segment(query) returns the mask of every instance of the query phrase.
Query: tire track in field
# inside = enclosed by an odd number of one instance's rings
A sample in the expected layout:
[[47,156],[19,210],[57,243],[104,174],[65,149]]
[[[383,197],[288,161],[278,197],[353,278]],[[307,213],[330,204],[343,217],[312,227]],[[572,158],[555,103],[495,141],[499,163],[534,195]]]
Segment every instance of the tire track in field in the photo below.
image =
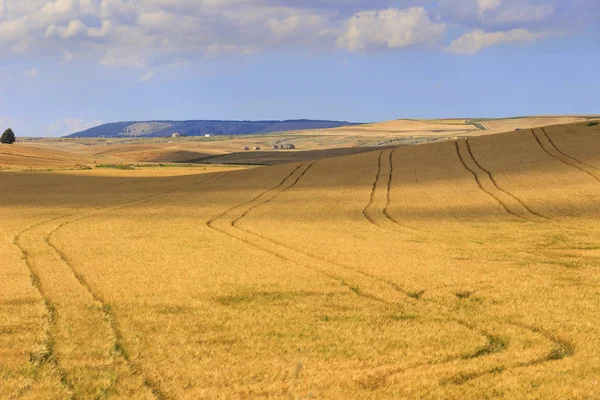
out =
[[81,216],[75,219],[63,222],[45,236],[44,241],[60,258],[80,284],[90,294],[94,300],[100,304],[102,312],[109,323],[114,339],[114,343],[113,348],[115,353],[123,359],[133,376],[140,376],[143,384],[152,394],[158,400],[168,399],[165,393],[161,388],[160,385],[145,374],[142,367],[139,364],[132,360],[127,349],[123,343],[123,336],[118,319],[111,306],[98,290],[94,289],[93,285],[86,279],[68,259],[66,254],[53,243],[51,239],[59,230],[70,224],[81,220],[110,212],[124,209],[148,203],[158,198],[163,197],[178,191],[174,190],[154,195],[145,197],[141,199],[133,200],[119,206],[115,206],[93,213]]
[[531,131],[537,142],[544,152],[553,158],[571,167],[583,172],[599,182],[600,182],[600,170],[578,159],[568,155],[559,149],[552,140],[544,128],[539,128],[542,134],[536,133],[535,127]]
[[[319,268],[306,263],[299,263],[297,259],[299,253],[321,263],[329,264],[360,275],[383,284],[404,296],[406,301],[410,299],[414,300],[419,298],[413,293],[392,282],[355,268],[307,253],[257,233],[240,227],[236,225],[241,219],[247,216],[249,212],[258,207],[267,204],[285,192],[293,188],[315,163],[313,162],[289,185],[263,201],[256,203],[230,222],[231,227],[236,228],[257,238],[284,248],[288,251],[270,251],[255,245],[255,241],[243,240],[247,244],[261,249],[281,259],[309,269],[340,282],[344,286],[348,287],[351,291],[360,296],[383,303],[389,306],[393,306],[397,304],[379,296],[362,292],[359,288],[347,283],[343,274],[332,274]],[[472,359],[505,350],[505,345],[499,342],[498,337],[476,327],[472,324],[455,317],[447,317],[443,322],[453,322],[486,338],[488,344],[467,355],[458,355],[434,364],[447,363],[458,360]],[[295,257],[289,258],[281,254],[296,253]],[[425,363],[417,367],[431,365],[431,363]],[[291,177],[287,176],[283,182],[287,181]]]
[[382,210],[382,212],[386,219],[390,221],[394,224],[403,229],[438,238],[442,238],[451,239],[446,235],[411,227],[403,224],[402,224],[392,216],[389,212],[389,208],[391,204],[391,192],[394,173],[393,158],[395,152],[398,148],[395,148],[390,151],[388,160],[389,164],[389,175],[387,180],[386,195],[385,205]]
[[236,223],[243,218],[250,212],[256,208],[262,205],[266,204],[270,202],[281,194],[295,186],[306,174],[311,168],[315,165],[316,161],[313,161],[305,168],[291,184],[290,186],[276,193],[272,197],[268,198],[263,202],[259,202],[256,204],[250,207],[245,211],[238,217],[231,222],[232,226],[236,227]]
[[[291,172],[276,186],[270,189],[264,191],[250,200],[228,209],[216,217],[206,222],[207,227],[273,256],[279,259],[316,272],[340,283],[354,293],[364,298],[381,303],[386,303],[380,297],[364,293],[357,287],[349,283],[339,274],[335,274],[321,268],[315,267],[311,261],[306,262],[306,255],[293,249],[288,248],[296,253],[293,257],[287,254],[280,247],[289,248],[267,238],[241,228],[235,225],[242,217],[247,215],[250,210],[255,208],[272,200],[280,194],[297,184],[300,180],[316,162],[316,160],[307,166],[306,163],[301,164]],[[228,218],[224,218],[238,209],[242,209],[239,214],[235,214]],[[298,258],[304,258],[304,261],[299,261]],[[244,206],[251,206],[244,210]]]
[[489,375],[501,373],[507,370],[513,370],[540,365],[551,362],[555,362],[574,355],[576,350],[571,343],[552,334],[540,328],[512,321],[506,321],[506,323],[517,327],[540,335],[553,344],[552,348],[547,354],[528,361],[518,362],[509,367],[499,367],[489,368],[482,371],[468,372],[460,372],[448,379],[442,379],[439,383],[448,384],[461,385],[469,381]]
[[[387,379],[398,374],[421,368],[436,366],[441,366],[459,361],[466,361],[507,351],[508,346],[499,335],[493,334],[484,328],[479,328],[476,324],[454,316],[443,310],[449,305],[430,299],[422,299],[421,304],[433,305],[435,314],[445,318],[420,317],[422,319],[436,321],[453,322],[486,338],[487,343],[470,353],[462,354],[428,362],[414,364],[408,367],[395,368],[377,375],[378,379]],[[285,248],[290,252],[297,252],[325,263],[335,265],[380,282],[390,287],[406,296],[406,300],[419,300],[421,292],[415,292],[407,290],[396,283],[352,267],[304,252],[298,249],[248,230],[239,227],[237,228],[260,238],[269,241]],[[554,340],[552,335],[544,333],[543,329],[517,324],[511,321],[499,319],[491,319],[491,321],[500,325],[512,325],[520,327],[524,331],[540,334],[553,344],[550,354],[558,353],[566,341]],[[319,269],[315,269],[299,264],[293,260],[274,254],[279,258],[313,270],[336,280],[340,280],[339,276],[327,274]],[[376,300],[389,306],[395,307],[397,303],[391,302],[379,296],[368,294],[367,299]],[[536,365],[551,360],[551,356],[546,356],[528,361],[525,366]],[[469,378],[474,379],[478,377],[488,375],[487,370]],[[502,367],[502,370],[510,370],[513,366]],[[497,367],[488,373],[498,373]],[[521,364],[517,364],[513,368],[519,368]],[[356,292],[356,287],[349,286]]]
[[62,386],[67,390],[69,399],[75,399],[73,385],[69,380],[65,371],[60,364],[54,352],[54,338],[52,332],[56,324],[56,309],[50,298],[44,290],[41,284],[39,276],[33,266],[28,252],[24,246],[20,243],[22,235],[38,226],[48,222],[52,222],[63,217],[58,217],[32,225],[17,233],[13,239],[12,243],[21,252],[23,260],[29,271],[32,286],[39,295],[43,301],[46,313],[45,320],[45,326],[41,347],[34,355],[33,351],[30,356],[30,361],[34,366],[36,371],[42,369],[45,365],[49,365],[51,369],[55,370]]
[[[103,298],[86,280],[68,260],[66,254],[59,249],[51,240],[51,236],[68,224],[101,214],[147,203],[157,198],[173,193],[175,191],[170,191],[133,200],[119,206],[114,206],[98,208],[96,212],[89,212],[72,214],[68,216],[64,216],[30,226],[26,231],[29,231],[40,226],[57,220],[74,216],[78,216],[77,218],[65,221],[57,226],[44,237],[44,243],[58,256],[62,263],[66,265],[69,271],[94,301],[98,303],[105,320],[109,322],[109,328],[114,338],[114,342],[112,346],[113,353],[124,360],[131,373],[131,376],[140,376],[143,384],[155,398],[161,400],[166,398],[163,392],[157,384],[144,375],[142,368],[132,360],[122,342],[122,334],[116,317],[109,304],[106,303]],[[67,377],[67,373],[63,368],[62,373],[63,380],[73,394],[77,387]],[[118,378],[112,381],[110,386],[103,389],[103,393],[108,393],[117,383]],[[36,279],[42,291],[44,290],[40,279],[40,275],[34,272]],[[53,314],[57,315],[56,307],[52,306]],[[54,344],[54,339],[51,337],[51,343]],[[21,250],[26,252],[28,251],[24,248]],[[114,358],[111,364],[114,365]]]
[[276,186],[272,188],[266,190],[262,192],[250,200],[238,205],[232,207],[226,210],[206,223],[208,225],[213,224],[217,220],[223,217],[227,214],[237,209],[245,206],[252,203],[257,200],[261,197],[266,195],[271,192],[276,190],[280,187],[285,184],[288,179],[290,179],[293,174],[306,164],[300,164],[295,168]]
[[[272,201],[280,195],[294,187],[310,168],[310,165],[291,185],[279,191],[269,198],[254,205],[230,222],[231,226],[256,237],[282,247],[288,251],[267,252],[283,260],[289,261],[307,268],[339,281],[357,294],[372,300],[376,300],[390,306],[394,306],[397,304],[379,296],[361,292],[359,288],[348,285],[342,275],[333,275],[322,270],[297,262],[295,257],[291,259],[280,254],[299,253],[323,263],[337,266],[345,270],[354,272],[384,284],[410,299],[420,299],[415,293],[405,289],[393,282],[340,263],[331,261],[302,251],[275,240],[268,238],[263,235],[237,226],[236,224],[252,210]],[[506,351],[507,345],[500,336],[492,334],[485,329],[479,328],[474,324],[448,314],[444,309],[448,305],[432,300],[426,300],[434,305],[436,314],[440,314],[445,317],[444,322],[453,322],[486,338],[487,343],[472,353],[460,355],[426,363],[422,363],[412,366],[411,369],[447,364],[463,360],[470,360]],[[512,325],[517,326],[526,331],[539,334],[546,338],[553,346],[550,355],[526,362],[525,365],[533,365],[552,360],[552,354],[561,353],[567,342],[558,340],[551,335],[539,328],[520,325],[513,322],[499,319],[492,319],[491,321],[501,325]],[[401,372],[405,372],[406,368],[384,373],[383,378],[386,379]],[[501,367],[505,370],[521,367],[520,363],[509,367]],[[380,163],[383,151],[378,158],[378,172],[381,172]],[[244,242],[258,248],[254,243],[245,239]],[[485,375],[489,371],[485,371],[480,375],[474,376],[470,379]],[[389,153],[390,167],[392,160],[392,152]],[[391,176],[387,185],[391,187]],[[563,356],[570,356],[573,352],[569,352]],[[497,367],[491,372],[497,372]]]
[[509,214],[519,219],[539,222],[539,220],[545,218],[533,213],[525,206],[513,196],[496,185],[489,172],[481,167],[473,157],[467,140],[457,140],[455,143],[457,154],[464,168],[472,174],[481,191],[487,194],[492,198]]
[[[220,180],[229,174],[233,172],[234,171],[229,171],[218,175],[217,177],[211,176],[208,177],[193,184],[196,184],[194,185],[210,184],[214,183]],[[213,180],[209,180],[212,178],[214,178]],[[213,174],[208,174],[211,175]]]
[[[393,172],[393,167],[392,160],[393,154],[396,149],[386,150],[381,152],[378,158],[378,162],[377,173],[372,186],[368,204],[364,207],[362,213],[366,220],[376,227],[407,235],[409,239],[414,237],[414,235],[439,237],[443,236],[436,233],[425,231],[402,224],[391,216],[388,211],[389,206],[391,202],[390,196]],[[389,152],[387,157],[383,157],[386,152]]]
[[469,142],[469,139],[465,139],[466,146],[468,150],[470,158],[471,158],[478,168],[485,172],[495,187],[500,191],[504,193],[512,198],[522,206],[525,210],[533,215],[528,217],[536,219],[534,217],[540,218],[546,220],[550,219],[533,210],[521,199],[515,195],[504,189],[500,187],[500,186],[494,177],[492,172],[482,166],[475,157]]
[[381,171],[381,164],[384,151],[381,151],[379,154],[377,164],[377,171],[376,176],[371,189],[370,195],[370,199],[367,205],[363,208],[362,213],[367,220],[374,225],[378,226],[375,221],[375,220],[371,218],[368,212],[374,202],[375,195],[376,189],[378,185]]

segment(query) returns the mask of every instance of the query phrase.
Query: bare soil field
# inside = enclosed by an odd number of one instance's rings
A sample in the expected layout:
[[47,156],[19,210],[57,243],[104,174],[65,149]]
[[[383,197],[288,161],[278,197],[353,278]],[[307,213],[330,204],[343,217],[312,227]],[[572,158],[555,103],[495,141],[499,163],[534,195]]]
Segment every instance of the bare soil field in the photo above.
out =
[[[355,154],[246,169],[220,166],[123,170],[98,168],[78,171],[0,171],[0,398],[42,399],[493,399],[591,399],[600,397],[600,326],[596,323],[600,303],[600,126],[584,122],[410,146],[384,147]],[[69,163],[93,159],[84,151]],[[8,160],[7,146],[0,146],[0,154]]]

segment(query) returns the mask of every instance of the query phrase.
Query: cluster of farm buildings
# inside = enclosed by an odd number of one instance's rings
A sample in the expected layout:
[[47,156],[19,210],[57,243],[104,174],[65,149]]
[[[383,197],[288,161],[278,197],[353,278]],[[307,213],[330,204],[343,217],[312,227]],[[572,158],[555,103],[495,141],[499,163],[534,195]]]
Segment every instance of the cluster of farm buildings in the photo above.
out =
[[[292,150],[296,149],[295,145],[293,144],[288,144],[284,145],[273,145],[271,149],[274,150]],[[255,151],[259,151],[262,149],[261,148],[257,146],[252,149]],[[245,151],[250,151],[250,147],[247,146],[242,149]]]

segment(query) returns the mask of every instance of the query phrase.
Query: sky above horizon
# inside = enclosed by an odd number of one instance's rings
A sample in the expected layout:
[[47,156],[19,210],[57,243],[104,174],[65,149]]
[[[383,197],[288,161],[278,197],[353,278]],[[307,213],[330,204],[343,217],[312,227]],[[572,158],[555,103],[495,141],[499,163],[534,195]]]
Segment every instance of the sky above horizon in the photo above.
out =
[[0,131],[12,126],[18,136],[61,136],[107,122],[139,120],[223,119],[242,120],[305,118],[368,122],[405,118],[498,117],[549,114],[600,114],[600,1],[594,0],[159,0],[0,0]]

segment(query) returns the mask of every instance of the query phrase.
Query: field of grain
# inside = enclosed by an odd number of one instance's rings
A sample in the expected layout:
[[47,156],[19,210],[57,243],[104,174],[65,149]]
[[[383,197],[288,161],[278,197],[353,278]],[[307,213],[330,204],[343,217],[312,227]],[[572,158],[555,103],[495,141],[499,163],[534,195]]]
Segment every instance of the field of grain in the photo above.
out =
[[158,170],[0,171],[0,398],[36,399],[310,399],[591,399],[600,397],[600,327],[597,322],[600,301],[600,126],[580,123],[412,146],[388,147],[356,154],[250,169],[191,170],[184,174],[177,167]]
[[[498,119],[452,119],[420,120],[404,119],[337,128],[282,132],[267,134],[232,136],[161,138],[137,138],[133,137],[111,138],[48,138],[21,141],[18,145],[23,150],[69,153],[82,160],[79,165],[93,162],[102,163],[186,163],[268,165],[312,160],[329,157],[360,153],[375,148],[390,146],[411,145],[485,135],[519,129],[528,129],[542,126],[587,121],[587,117],[571,116],[533,117]],[[294,145],[295,151],[280,150],[285,145]],[[142,134],[147,125],[140,124],[140,129],[136,134]],[[3,155],[0,148],[0,167],[3,163]],[[20,164],[13,160],[12,165]]]

